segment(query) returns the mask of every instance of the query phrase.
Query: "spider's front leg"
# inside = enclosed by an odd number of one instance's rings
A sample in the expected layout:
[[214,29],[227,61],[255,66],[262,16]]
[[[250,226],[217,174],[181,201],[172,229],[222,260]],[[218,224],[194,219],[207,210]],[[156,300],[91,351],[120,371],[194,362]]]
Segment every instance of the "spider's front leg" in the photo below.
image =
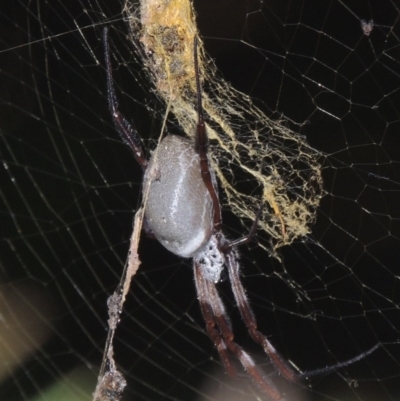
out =
[[143,170],[145,170],[148,164],[148,160],[145,158],[140,137],[118,108],[118,101],[116,96],[114,84],[113,80],[108,39],[108,29],[106,26],[103,31],[103,36],[105,59],[107,75],[107,84],[108,102],[113,121],[117,131],[125,143],[131,148],[138,163],[139,163]]
[[200,73],[197,50],[198,44],[197,37],[194,38],[194,59],[195,75],[197,91],[197,108],[198,116],[197,131],[195,141],[195,149],[199,156],[200,160],[200,168],[203,181],[212,199],[214,212],[214,232],[217,232],[221,230],[222,220],[220,204],[216,187],[216,181],[210,165],[207,152],[208,150],[208,139],[202,105],[202,99],[200,79]]

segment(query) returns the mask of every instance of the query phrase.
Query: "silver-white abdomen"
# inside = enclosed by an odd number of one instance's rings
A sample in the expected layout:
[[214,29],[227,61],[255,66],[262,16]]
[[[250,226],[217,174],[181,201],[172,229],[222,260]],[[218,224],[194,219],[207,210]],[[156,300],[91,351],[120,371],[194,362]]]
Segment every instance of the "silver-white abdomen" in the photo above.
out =
[[190,257],[203,248],[210,238],[213,230],[213,204],[209,193],[204,183],[201,175],[199,155],[195,151],[191,140],[174,135],[168,135],[161,142],[157,150],[152,156],[144,176],[143,189],[144,195],[148,190],[148,195],[145,213],[148,225],[159,242],[167,249],[177,255],[184,257]]

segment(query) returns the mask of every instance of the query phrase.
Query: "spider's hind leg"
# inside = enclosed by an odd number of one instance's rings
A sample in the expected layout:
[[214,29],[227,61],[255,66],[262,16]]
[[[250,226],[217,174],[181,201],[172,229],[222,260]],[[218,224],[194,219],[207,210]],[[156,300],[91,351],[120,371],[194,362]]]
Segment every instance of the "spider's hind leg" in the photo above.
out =
[[140,138],[135,129],[131,125],[122,113],[118,110],[118,101],[116,95],[112,74],[108,36],[108,29],[106,26],[103,31],[103,36],[105,60],[107,75],[107,92],[109,108],[112,115],[113,122],[117,131],[123,140],[132,150],[137,161],[144,171],[147,168],[148,161],[144,155]]
[[298,380],[299,376],[289,365],[273,346],[269,341],[265,335],[258,331],[256,318],[250,306],[250,304],[240,279],[239,268],[239,263],[235,254],[236,253],[230,250],[225,254],[225,259],[231,285],[235,300],[243,320],[247,328],[252,339],[257,343],[263,347],[264,351],[271,360],[278,372],[279,372],[288,380],[294,382]]
[[229,356],[233,355],[241,364],[261,390],[273,401],[283,400],[283,398],[278,390],[257,365],[250,355],[241,348],[234,340],[234,336],[230,319],[225,310],[222,300],[219,295],[214,282],[206,278],[199,263],[194,262],[194,268],[195,280],[199,301],[204,319],[206,324],[207,333],[216,346],[225,367],[225,370],[232,375],[235,371]]

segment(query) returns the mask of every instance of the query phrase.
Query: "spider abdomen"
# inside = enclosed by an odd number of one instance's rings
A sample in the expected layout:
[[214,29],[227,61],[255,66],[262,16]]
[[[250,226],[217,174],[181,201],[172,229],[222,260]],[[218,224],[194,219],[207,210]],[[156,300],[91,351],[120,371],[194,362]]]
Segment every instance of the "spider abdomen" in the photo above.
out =
[[213,206],[212,201],[201,175],[199,156],[195,151],[192,141],[175,135],[168,135],[161,142],[156,152],[152,155],[144,177],[144,194],[148,193],[145,214],[149,228],[160,243],[171,252],[182,257],[191,257],[207,243],[211,237],[213,226]]

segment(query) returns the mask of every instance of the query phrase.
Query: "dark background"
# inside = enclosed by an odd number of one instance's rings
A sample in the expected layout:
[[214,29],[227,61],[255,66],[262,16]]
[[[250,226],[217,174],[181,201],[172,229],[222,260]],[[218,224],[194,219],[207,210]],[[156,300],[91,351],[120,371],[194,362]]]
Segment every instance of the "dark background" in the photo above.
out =
[[[379,343],[381,348],[360,362],[285,390],[294,394],[309,385],[309,399],[396,400],[399,396],[399,260],[399,181],[400,77],[399,9],[395,2],[304,2],[195,2],[198,25],[208,53],[215,61],[223,77],[252,98],[271,118],[288,117],[290,127],[306,136],[310,144],[321,152],[325,193],[312,234],[281,250],[282,264],[253,245],[242,249],[243,280],[261,328],[280,352],[302,370],[312,370],[352,358]],[[13,369],[0,385],[1,398],[7,400],[29,400],[82,364],[96,377],[106,336],[106,300],[118,284],[127,252],[134,212],[140,201],[141,172],[130,152],[114,132],[107,107],[101,36],[102,26],[110,26],[116,81],[123,110],[151,148],[160,130],[164,108],[155,97],[130,44],[118,1],[80,2],[10,2],[0,10],[1,25],[0,82],[1,103],[1,254],[2,308],[12,314],[13,304],[3,294],[10,293],[30,304],[26,287],[44,297],[48,315],[33,302],[30,313],[42,317],[50,333],[46,341]],[[202,385],[209,379],[213,389],[223,386],[215,371],[221,368],[217,354],[206,334],[196,298],[190,263],[168,253],[157,243],[143,237],[140,251],[143,263],[132,287],[116,340],[116,358],[128,379],[126,399],[147,400],[174,399],[201,399]],[[219,284],[234,322],[237,341],[254,354],[261,352],[249,339],[233,305],[228,282]],[[244,229],[228,211],[224,210],[225,230],[233,237],[240,236]],[[369,38],[362,33],[360,19],[374,20],[375,26]],[[244,379],[241,390],[248,400],[253,387]],[[261,353],[258,360],[268,372],[274,372]],[[29,343],[29,327],[19,326]],[[270,378],[282,386],[281,379],[274,373]],[[180,130],[171,120],[170,131]],[[358,388],[348,383],[356,379]]]

